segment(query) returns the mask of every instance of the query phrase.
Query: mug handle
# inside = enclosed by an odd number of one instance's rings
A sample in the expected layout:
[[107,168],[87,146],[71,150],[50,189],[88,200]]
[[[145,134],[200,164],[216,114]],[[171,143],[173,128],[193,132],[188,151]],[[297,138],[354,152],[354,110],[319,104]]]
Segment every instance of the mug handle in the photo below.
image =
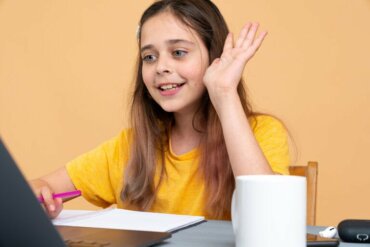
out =
[[236,196],[236,191],[235,189],[232,196],[231,207],[231,216],[233,229],[234,235],[236,235],[238,223],[237,221],[238,217],[237,214],[235,198]]

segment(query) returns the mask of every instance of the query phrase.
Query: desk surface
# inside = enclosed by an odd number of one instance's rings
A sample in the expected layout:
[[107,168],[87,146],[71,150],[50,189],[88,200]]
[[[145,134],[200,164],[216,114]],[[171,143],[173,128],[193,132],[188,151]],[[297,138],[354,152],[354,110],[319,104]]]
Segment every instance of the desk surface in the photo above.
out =
[[[227,221],[209,221],[193,227],[177,232],[173,234],[171,239],[167,240],[160,244],[155,246],[168,247],[172,246],[181,247],[179,246],[188,247],[205,247],[209,246],[216,247],[234,247],[235,245],[231,222]],[[370,244],[362,244],[340,243],[339,247],[361,247],[370,246]],[[308,226],[307,232],[312,234],[316,234],[322,230],[326,227],[316,227]]]

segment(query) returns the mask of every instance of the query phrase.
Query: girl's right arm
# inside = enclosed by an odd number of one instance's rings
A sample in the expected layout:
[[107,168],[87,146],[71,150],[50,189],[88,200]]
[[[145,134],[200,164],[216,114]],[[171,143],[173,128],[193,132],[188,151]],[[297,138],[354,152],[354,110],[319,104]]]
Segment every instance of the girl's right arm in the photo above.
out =
[[274,174],[255,137],[244,110],[237,90],[246,64],[251,59],[262,43],[267,32],[263,32],[256,38],[256,34],[258,27],[258,23],[246,23],[234,44],[232,33],[228,35],[225,41],[223,52],[220,58],[216,58],[208,68],[203,79],[212,103],[217,113],[221,123],[226,146],[234,176],[257,174]]
[[76,189],[71,180],[69,176],[65,167],[63,167],[49,174],[38,179],[32,180],[31,179],[30,184],[34,192],[37,197],[44,197],[44,203],[43,203],[45,210],[50,218],[54,218],[57,217],[63,208],[63,202],[61,198],[57,198],[53,199],[52,196],[53,193],[60,193],[68,191],[71,191]]

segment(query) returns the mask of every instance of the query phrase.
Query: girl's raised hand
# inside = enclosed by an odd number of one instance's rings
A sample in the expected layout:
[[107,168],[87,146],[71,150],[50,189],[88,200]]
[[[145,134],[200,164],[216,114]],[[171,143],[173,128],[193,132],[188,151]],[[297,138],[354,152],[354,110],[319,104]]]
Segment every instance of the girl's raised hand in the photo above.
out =
[[208,68],[206,71],[203,79],[206,86],[212,102],[214,104],[221,101],[229,95],[237,95],[237,90],[236,90],[246,64],[254,55],[262,43],[267,33],[264,31],[256,37],[259,24],[257,23],[247,23],[241,31],[238,38],[234,44],[232,33],[229,33],[225,41],[223,52],[220,58],[216,58]]

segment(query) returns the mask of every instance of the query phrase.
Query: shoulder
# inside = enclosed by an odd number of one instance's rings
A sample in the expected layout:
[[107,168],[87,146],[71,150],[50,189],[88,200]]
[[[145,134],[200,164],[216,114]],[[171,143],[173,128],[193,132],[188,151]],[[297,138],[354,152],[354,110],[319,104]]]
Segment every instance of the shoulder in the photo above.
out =
[[104,149],[109,150],[115,149],[119,147],[127,146],[131,143],[132,137],[132,133],[131,129],[124,129],[120,131],[119,134],[109,139],[100,145],[99,147]]
[[[123,166],[127,162],[131,140],[130,137],[131,130],[127,129],[121,131],[118,135],[102,143],[93,149],[83,154],[82,154],[66,164],[67,171],[74,182],[77,181],[84,180],[80,177],[82,173],[83,175],[88,177],[91,176],[92,180],[96,174],[103,174],[109,171],[111,175],[118,179],[122,172]],[[101,176],[104,177],[109,177],[107,176]]]
[[67,164],[67,166],[81,166],[85,167],[85,165],[89,166],[92,164],[99,164],[99,167],[103,167],[107,165],[117,164],[121,163],[121,159],[128,156],[131,139],[130,137],[131,133],[130,129],[124,129],[117,135],[105,141],[91,150],[79,156]]
[[118,135],[110,139],[101,145],[100,148],[104,149],[105,153],[112,159],[116,160],[121,158],[122,157],[128,157],[129,153],[129,147],[131,146],[132,140],[132,130],[130,129],[122,129]]
[[266,132],[264,133],[275,132],[282,132],[286,133],[286,129],[284,125],[281,121],[274,117],[269,115],[257,115],[249,117],[249,121],[252,129],[255,134],[257,133],[261,133]]
[[278,146],[288,146],[288,132],[283,123],[275,117],[267,115],[256,115],[249,119],[251,126],[252,130],[256,139],[262,148],[264,147],[273,147],[274,150]]
[[281,174],[289,174],[288,168],[290,163],[290,159],[288,139],[288,133],[284,125],[281,121],[274,117],[266,115],[258,115],[249,119],[256,139],[260,147],[274,172]]
[[132,130],[131,128],[127,128],[122,130],[121,131],[118,136],[116,136],[113,140],[120,143],[122,145],[126,146],[131,144],[132,140]]

